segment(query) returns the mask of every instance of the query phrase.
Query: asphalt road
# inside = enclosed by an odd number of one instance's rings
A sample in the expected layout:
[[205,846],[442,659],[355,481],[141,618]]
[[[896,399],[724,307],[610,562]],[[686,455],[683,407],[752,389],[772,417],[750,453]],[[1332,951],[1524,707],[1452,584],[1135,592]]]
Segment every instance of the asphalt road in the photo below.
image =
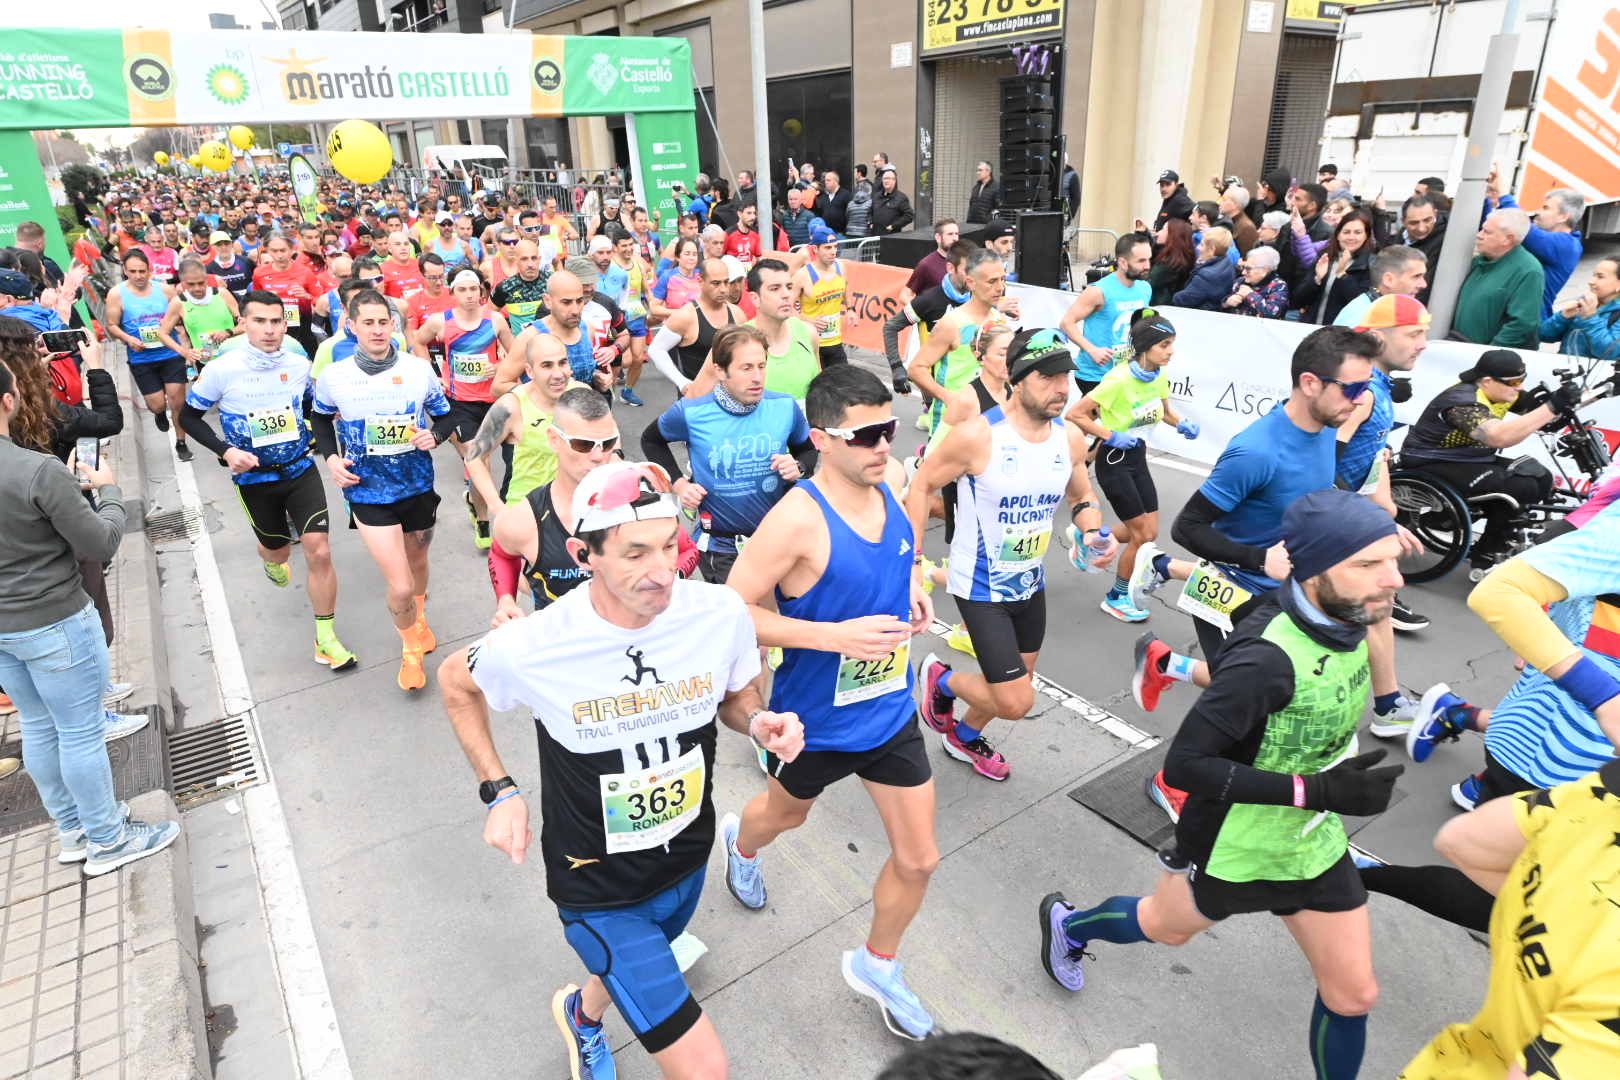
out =
[[[335,527],[332,542],[340,580],[338,631],[363,664],[337,676],[312,663],[303,567],[295,556],[292,589],[275,590],[261,574],[250,534],[225,471],[205,456],[179,467],[148,425],[142,436],[153,483],[189,467],[204,504],[204,527],[219,567],[353,1072],[360,1077],[567,1076],[566,1056],[547,1009],[553,989],[582,975],[545,895],[538,859],[516,868],[481,842],[482,805],[435,693],[406,696],[394,686],[399,644],[380,597],[380,579],[354,533]],[[1068,791],[1138,751],[1051,696],[1041,696],[1031,717],[987,731],[1013,767],[1009,782],[993,785],[933,747],[942,863],[902,954],[910,981],[946,1029],[986,1031],[1022,1045],[1068,1077],[1122,1046],[1156,1041],[1167,1079],[1304,1075],[1312,985],[1308,968],[1281,924],[1266,915],[1233,919],[1185,948],[1100,946],[1081,995],[1065,995],[1040,970],[1036,902],[1054,887],[1078,900],[1151,890],[1157,865],[1148,849],[1067,797]],[[804,828],[781,839],[764,857],[772,904],[762,913],[743,911],[724,890],[719,849],[692,929],[710,948],[688,979],[719,1027],[737,1078],[870,1077],[900,1048],[869,1003],[845,988],[838,955],[864,938],[871,883],[887,851],[879,820],[858,784],[830,790]],[[1382,996],[1370,1024],[1365,1076],[1391,1076],[1445,1023],[1472,1015],[1483,996],[1487,951],[1462,931],[1377,896],[1371,904]],[[1178,686],[1155,715],[1140,714],[1128,693],[1132,643],[1137,633],[1096,610],[1109,578],[1077,573],[1056,553],[1048,560],[1050,625],[1039,673],[1151,736],[1169,737],[1192,696]],[[1468,583],[1459,576],[1406,594],[1435,624],[1427,633],[1400,638],[1401,678],[1415,689],[1441,679],[1475,700],[1492,703],[1512,681],[1511,656],[1463,604]],[[428,613],[441,643],[429,666],[482,634],[493,608],[484,561],[461,509],[461,468],[446,449],[437,456],[442,503]],[[186,726],[222,715],[188,546],[159,547],[171,674]],[[1479,745],[1464,742],[1403,777],[1396,805],[1357,834],[1359,844],[1392,861],[1431,861],[1433,831],[1453,813],[1445,789],[1478,761]],[[723,732],[714,785],[720,810],[737,809],[762,783],[745,739]],[[511,713],[495,719],[496,738],[519,784],[533,788],[538,773],[531,720]],[[648,408],[615,407],[629,447],[672,395],[651,369],[641,385]],[[1154,468],[1167,524],[1200,480],[1164,462]],[[612,1013],[607,1024],[624,1077],[656,1074]],[[1149,625],[1179,649],[1194,642],[1189,618],[1158,606]],[[899,401],[908,451],[917,401]]]

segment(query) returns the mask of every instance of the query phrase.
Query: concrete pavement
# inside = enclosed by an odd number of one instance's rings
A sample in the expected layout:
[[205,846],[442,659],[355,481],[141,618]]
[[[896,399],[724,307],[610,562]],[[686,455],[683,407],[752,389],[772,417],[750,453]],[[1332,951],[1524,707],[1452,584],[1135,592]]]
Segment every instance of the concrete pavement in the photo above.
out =
[[[360,670],[334,675],[310,661],[312,630],[299,557],[293,557],[293,588],[278,591],[265,580],[226,472],[203,454],[191,466],[228,605],[353,1076],[461,1077],[496,1070],[554,1078],[568,1071],[547,1007],[554,988],[581,975],[545,894],[537,860],[516,868],[482,844],[474,783],[434,693],[409,698],[394,687],[399,645],[380,598],[380,580],[328,485],[340,587],[338,633],[362,659]],[[1157,1041],[1166,1078],[1302,1075],[1312,993],[1309,971],[1281,925],[1265,916],[1232,920],[1185,949],[1100,947],[1084,993],[1070,998],[1046,981],[1037,961],[1036,901],[1054,887],[1079,900],[1151,889],[1156,869],[1149,850],[1064,796],[1133,751],[1128,745],[1045,697],[1029,719],[987,731],[1014,769],[1007,784],[990,784],[934,747],[942,865],[903,955],[912,984],[946,1028],[986,1031],[1025,1046],[1067,1076],[1123,1045]],[[689,978],[719,1026],[737,1077],[867,1077],[900,1048],[868,1003],[842,985],[837,956],[864,936],[871,884],[887,848],[865,792],[848,783],[827,793],[805,828],[770,847],[764,864],[773,904],[760,914],[741,910],[724,890],[719,851],[693,929],[711,948]],[[1473,1014],[1482,995],[1487,953],[1461,931],[1379,897],[1372,909],[1383,998],[1371,1021],[1366,1076],[1391,1076],[1444,1023]],[[1179,686],[1153,716],[1136,711],[1129,694],[1130,645],[1138,633],[1096,610],[1108,578],[1074,573],[1056,553],[1048,560],[1051,621],[1040,673],[1152,735],[1168,737],[1192,696]],[[1468,583],[1456,576],[1407,596],[1436,625],[1423,635],[1401,638],[1402,678],[1419,689],[1440,678],[1480,702],[1493,702],[1512,680],[1511,657],[1462,604]],[[492,606],[486,571],[462,509],[460,467],[447,449],[438,453],[440,509],[428,613],[441,644],[429,668],[485,631]],[[1401,780],[1402,801],[1357,838],[1392,861],[1430,860],[1432,832],[1451,812],[1444,788],[1477,762],[1479,745],[1464,742]],[[221,715],[210,640],[185,558],[163,562],[171,676],[188,724]],[[761,784],[745,739],[723,732],[714,786],[720,810],[737,809]],[[510,770],[525,788],[538,782],[531,720],[503,714],[493,728]],[[650,370],[641,387],[647,409],[614,408],[629,446],[670,398],[670,387]],[[1200,478],[1165,465],[1155,468],[1166,526]],[[607,1022],[624,1077],[656,1074],[615,1016]],[[1157,607],[1150,625],[1179,649],[1194,640],[1187,617]],[[223,1060],[268,1032],[242,1025],[218,1045]],[[904,452],[922,437],[909,427],[918,403],[901,400]],[[287,1023],[267,1008],[260,1025]]]

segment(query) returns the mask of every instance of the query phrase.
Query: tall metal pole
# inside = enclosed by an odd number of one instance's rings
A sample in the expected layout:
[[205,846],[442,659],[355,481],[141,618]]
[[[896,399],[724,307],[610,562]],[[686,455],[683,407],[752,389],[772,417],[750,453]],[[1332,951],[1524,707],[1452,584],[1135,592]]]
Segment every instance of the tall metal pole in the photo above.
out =
[[748,0],[752,89],[754,104],[755,179],[755,193],[758,210],[758,227],[765,251],[769,251],[775,246],[771,210],[772,165],[770,159],[769,126],[766,96],[766,55],[764,31],[763,0]]
[[1486,183],[1492,168],[1492,162],[1519,41],[1520,0],[1506,0],[1500,32],[1490,39],[1469,129],[1469,139],[1459,186],[1455,194],[1446,234],[1437,265],[1430,270],[1435,285],[1430,296],[1431,338],[1442,338],[1450,331],[1459,295],[1473,258],[1475,237],[1484,204]]

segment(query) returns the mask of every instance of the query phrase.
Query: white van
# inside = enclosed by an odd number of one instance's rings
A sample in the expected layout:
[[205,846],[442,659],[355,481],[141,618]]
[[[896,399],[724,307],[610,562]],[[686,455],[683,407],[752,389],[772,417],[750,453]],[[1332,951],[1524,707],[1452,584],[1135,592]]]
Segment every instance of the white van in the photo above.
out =
[[422,163],[425,170],[439,172],[454,181],[459,181],[469,193],[480,189],[485,185],[482,178],[476,184],[472,182],[475,174],[470,166],[477,165],[503,173],[508,166],[508,156],[501,147],[491,144],[436,144],[422,148]]

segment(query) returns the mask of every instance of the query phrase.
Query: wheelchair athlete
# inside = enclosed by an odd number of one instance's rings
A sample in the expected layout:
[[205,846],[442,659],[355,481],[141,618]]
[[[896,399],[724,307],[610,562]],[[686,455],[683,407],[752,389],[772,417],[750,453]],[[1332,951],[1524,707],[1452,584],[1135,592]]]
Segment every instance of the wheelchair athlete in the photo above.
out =
[[[1453,488],[1486,522],[1483,534],[1470,550],[1471,565],[1489,568],[1508,554],[1510,524],[1517,509],[1548,499],[1555,479],[1545,467],[1530,457],[1510,458],[1496,452],[1517,445],[1557,418],[1560,409],[1573,407],[1580,402],[1580,390],[1570,383],[1559,387],[1542,403],[1520,389],[1527,373],[1522,357],[1510,350],[1500,349],[1483,352],[1475,366],[1458,374],[1460,381],[1432,399],[1408,433],[1400,451],[1401,466],[1424,474]],[[1481,496],[1506,496],[1473,502]]]

